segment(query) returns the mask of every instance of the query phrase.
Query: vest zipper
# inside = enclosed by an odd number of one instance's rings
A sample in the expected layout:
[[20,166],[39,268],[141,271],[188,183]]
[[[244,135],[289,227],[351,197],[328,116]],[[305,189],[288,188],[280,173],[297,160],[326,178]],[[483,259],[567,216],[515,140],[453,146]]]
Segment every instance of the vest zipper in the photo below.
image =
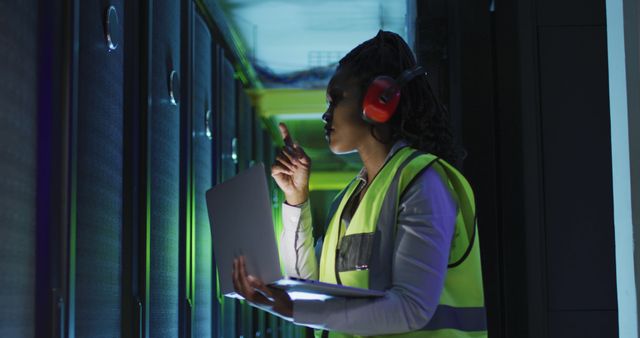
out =
[[[338,285],[342,285],[339,274],[338,267],[338,262],[340,251],[339,246],[340,248],[341,240],[340,236],[342,225],[342,217],[345,211],[352,201],[352,200],[356,194],[354,191],[347,202],[345,206],[342,210],[339,219],[339,223],[338,234],[339,240],[336,249],[334,263],[334,272],[336,281]],[[378,176],[390,160],[401,150],[409,146],[407,145],[400,147],[392,154],[385,161],[374,178],[372,178],[370,184]],[[357,186],[355,190],[357,190],[362,182],[363,181],[359,181]],[[352,215],[356,213],[354,212]]]

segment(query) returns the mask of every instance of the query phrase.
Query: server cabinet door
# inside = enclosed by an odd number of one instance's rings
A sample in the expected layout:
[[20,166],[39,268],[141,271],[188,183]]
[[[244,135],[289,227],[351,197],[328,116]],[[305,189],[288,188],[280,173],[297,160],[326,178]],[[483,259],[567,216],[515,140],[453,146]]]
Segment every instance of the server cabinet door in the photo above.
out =
[[2,105],[0,112],[0,206],[0,239],[0,300],[0,337],[35,337],[35,286],[36,200],[37,112],[37,2],[33,0],[23,1],[4,2],[0,14],[0,39],[3,43],[3,50],[0,54],[0,71],[3,80],[0,84],[0,101]]
[[[236,175],[238,158],[237,153],[236,122],[236,84],[234,78],[234,69],[232,63],[223,55],[223,51],[220,48],[220,63],[221,71],[219,84],[221,97],[220,108],[220,127],[219,131],[220,135],[220,166],[221,180],[224,181]],[[238,316],[236,307],[237,300],[228,298],[224,298],[221,302],[221,309],[220,313],[222,337],[236,337],[239,330],[237,319]],[[231,264],[231,262],[215,262],[218,264]]]
[[[252,138],[253,134],[252,123],[252,110],[250,98],[244,90],[240,82],[236,82],[237,86],[237,105],[237,128],[236,133],[237,137],[238,167],[239,172],[249,168],[252,158]],[[243,302],[240,311],[242,326],[242,330],[241,334],[244,336],[252,336],[255,334],[254,329],[254,320],[253,309],[250,305]]]
[[238,122],[237,126],[238,128],[237,132],[238,138],[238,170],[241,171],[250,167],[252,163],[253,131],[253,112],[250,98],[239,84],[238,93]]
[[222,138],[221,148],[222,154],[221,168],[222,180],[224,181],[232,177],[237,173],[238,157],[238,143],[236,127],[237,104],[236,99],[236,85],[234,77],[234,69],[232,63],[222,54],[221,61],[221,110],[222,116],[220,117],[222,122],[220,131]]
[[214,121],[212,106],[212,46],[210,32],[204,21],[199,15],[194,15],[194,22],[193,71],[192,100],[193,117],[192,121],[194,186],[194,211],[193,220],[195,236],[194,278],[195,282],[194,299],[194,337],[211,338],[213,321],[212,312],[216,285],[212,281],[213,266],[211,234],[205,197],[205,192],[213,185],[212,154],[213,125]]
[[[77,107],[74,130],[76,175],[72,180],[76,182],[75,205],[76,253],[69,258],[76,261],[75,278],[76,291],[75,310],[75,337],[116,337],[120,335],[121,301],[121,266],[123,210],[123,50],[124,44],[122,31],[124,19],[122,1],[112,0],[108,6],[104,1],[78,1],[79,11],[79,43],[77,87]],[[74,313],[70,313],[70,325],[74,325]],[[68,277],[73,280],[73,263]]]
[[178,337],[179,307],[179,272],[178,268],[179,252],[179,227],[180,137],[179,95],[180,61],[180,1],[161,0],[152,2],[151,30],[152,34],[150,87],[151,91],[150,106],[148,118],[149,126],[149,189],[149,229],[150,241],[149,299],[147,303],[149,316],[149,337],[157,338],[164,337]]
[[265,131],[262,125],[262,121],[260,115],[254,112],[253,117],[253,138],[252,155],[252,159],[256,162],[261,162],[265,164],[265,168],[270,168],[271,163],[265,163],[264,149],[265,135]]
[[[262,162],[265,166],[265,173],[269,175],[267,176],[272,181],[270,174],[270,163],[265,163],[264,156],[265,131],[262,127],[261,119],[258,114],[254,113],[252,115],[253,122],[252,127],[253,139],[252,152],[252,160],[256,162]],[[267,314],[265,311],[254,309],[253,319],[255,336],[258,337],[266,337],[267,333]]]

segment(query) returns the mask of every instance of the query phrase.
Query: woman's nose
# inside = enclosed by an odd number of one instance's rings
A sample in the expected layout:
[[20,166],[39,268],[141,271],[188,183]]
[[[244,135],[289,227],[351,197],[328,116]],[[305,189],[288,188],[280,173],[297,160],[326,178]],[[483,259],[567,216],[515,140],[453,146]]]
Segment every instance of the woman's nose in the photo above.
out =
[[322,119],[327,123],[331,121],[331,114],[328,109],[322,116]]

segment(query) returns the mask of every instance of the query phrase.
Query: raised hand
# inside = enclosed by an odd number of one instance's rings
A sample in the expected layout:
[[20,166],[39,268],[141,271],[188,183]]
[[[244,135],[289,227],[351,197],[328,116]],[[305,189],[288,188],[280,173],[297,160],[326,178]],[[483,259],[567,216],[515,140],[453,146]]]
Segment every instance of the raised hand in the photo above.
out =
[[276,161],[271,168],[271,175],[284,193],[288,204],[293,205],[301,204],[307,200],[309,193],[309,179],[311,164],[311,160],[300,146],[293,141],[285,124],[280,122],[279,126],[280,132],[285,144],[276,157]]

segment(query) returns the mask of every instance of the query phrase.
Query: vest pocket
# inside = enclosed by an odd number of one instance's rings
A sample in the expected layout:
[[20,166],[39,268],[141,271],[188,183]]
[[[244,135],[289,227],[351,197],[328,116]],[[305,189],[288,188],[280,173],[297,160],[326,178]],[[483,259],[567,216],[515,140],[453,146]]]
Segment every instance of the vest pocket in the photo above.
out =
[[363,233],[359,234],[354,234],[343,237],[336,263],[338,272],[352,271],[357,270],[368,270],[371,256],[375,233]]

